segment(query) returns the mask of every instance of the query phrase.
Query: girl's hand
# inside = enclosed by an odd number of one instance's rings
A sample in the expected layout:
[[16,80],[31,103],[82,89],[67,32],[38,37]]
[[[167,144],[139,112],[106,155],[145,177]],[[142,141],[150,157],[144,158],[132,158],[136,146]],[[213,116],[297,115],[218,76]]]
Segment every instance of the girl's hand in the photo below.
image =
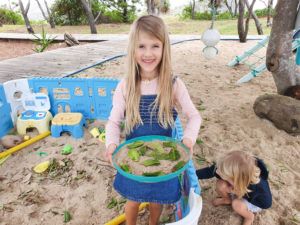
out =
[[193,144],[191,139],[187,138],[183,138],[182,143],[190,149],[190,154],[192,157],[193,153]]
[[105,159],[111,163],[111,165],[113,165],[112,160],[112,155],[115,150],[117,147],[117,145],[115,144],[110,144],[104,153],[104,155]]

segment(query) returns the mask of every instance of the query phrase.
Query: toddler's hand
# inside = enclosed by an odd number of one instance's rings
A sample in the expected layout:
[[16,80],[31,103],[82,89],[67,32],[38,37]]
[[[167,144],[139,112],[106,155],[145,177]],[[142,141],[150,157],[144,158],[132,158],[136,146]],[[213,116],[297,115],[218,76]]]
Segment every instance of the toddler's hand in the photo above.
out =
[[187,138],[183,138],[182,143],[190,149],[190,154],[192,157],[193,153],[193,144],[191,139]]
[[104,153],[104,155],[105,159],[111,163],[111,165],[113,165],[112,160],[112,155],[115,150],[117,146],[114,144],[110,144]]

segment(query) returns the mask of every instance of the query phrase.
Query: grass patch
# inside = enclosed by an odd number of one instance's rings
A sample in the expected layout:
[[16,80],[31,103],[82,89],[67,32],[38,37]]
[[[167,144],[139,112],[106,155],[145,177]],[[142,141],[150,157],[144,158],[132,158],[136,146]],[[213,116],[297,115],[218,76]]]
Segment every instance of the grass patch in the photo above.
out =
[[[169,33],[172,34],[201,34],[210,27],[211,21],[203,20],[182,20],[177,16],[163,16],[163,18],[168,27]],[[58,26],[57,25],[55,29],[51,29],[49,25],[36,24],[32,24],[33,28],[36,33],[42,33],[42,28],[44,25],[45,31],[49,34],[62,34],[66,32],[73,34],[90,34],[90,28],[88,25],[70,26]],[[98,34],[128,34],[130,28],[130,24],[117,23],[111,24],[101,24],[97,25]],[[237,35],[237,20],[216,20],[213,28],[217,28],[222,35]],[[4,25],[0,28],[0,32],[17,33],[27,33],[26,25]],[[271,28],[266,26],[266,18],[259,18],[263,28],[264,34],[269,35]],[[251,20],[248,35],[256,35],[257,33],[255,25],[254,20]]]
[[57,161],[54,157],[50,162],[50,164],[48,170],[48,176],[53,179],[56,178],[58,178],[70,171],[72,169],[74,164],[73,161],[67,158],[66,158],[61,161]]
[[202,139],[198,138],[197,137],[196,142],[199,146],[200,145],[204,143]]
[[205,156],[204,155],[196,154],[194,154],[194,157],[196,161],[199,165],[203,165],[205,163],[209,161],[205,158]]
[[126,199],[122,198],[118,200],[116,198],[112,197],[106,207],[109,209],[112,209],[116,207],[116,208],[118,211],[123,207],[126,202]]
[[298,218],[296,214],[294,215],[289,219],[292,223],[296,224],[300,224],[300,218]]

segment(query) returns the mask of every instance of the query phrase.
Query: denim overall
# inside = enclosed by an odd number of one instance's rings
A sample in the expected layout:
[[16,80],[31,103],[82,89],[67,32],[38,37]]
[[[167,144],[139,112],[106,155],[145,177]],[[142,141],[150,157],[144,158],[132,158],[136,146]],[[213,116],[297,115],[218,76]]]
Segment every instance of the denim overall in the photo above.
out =
[[[129,179],[117,173],[114,183],[114,187],[116,191],[124,197],[130,200],[138,202],[151,202],[163,204],[169,204],[177,202],[181,196],[180,187],[180,183],[178,177],[173,178],[167,181],[158,182],[154,183],[144,183]],[[142,95],[140,102],[140,113],[143,124],[136,126],[133,130],[126,138],[127,140],[138,137],[148,135],[160,135],[165,136],[172,137],[172,127],[169,127],[166,129],[160,126],[158,120],[158,109],[153,110],[151,118],[152,105],[156,98],[156,95]],[[177,113],[175,109],[173,109],[173,114],[174,122],[177,116]]]

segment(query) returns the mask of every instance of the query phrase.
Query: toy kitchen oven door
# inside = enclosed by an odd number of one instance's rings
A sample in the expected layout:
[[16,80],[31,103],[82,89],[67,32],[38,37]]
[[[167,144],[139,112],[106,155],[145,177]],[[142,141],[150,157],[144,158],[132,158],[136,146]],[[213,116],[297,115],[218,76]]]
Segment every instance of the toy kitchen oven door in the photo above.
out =
[[50,122],[53,118],[52,115],[49,110],[50,110],[50,103],[49,98],[46,94],[42,93],[33,93],[22,96],[21,102],[22,100],[22,105],[25,110],[18,116],[17,121],[17,132],[21,135],[25,135],[28,128],[36,128],[39,133],[40,134],[50,130]]

